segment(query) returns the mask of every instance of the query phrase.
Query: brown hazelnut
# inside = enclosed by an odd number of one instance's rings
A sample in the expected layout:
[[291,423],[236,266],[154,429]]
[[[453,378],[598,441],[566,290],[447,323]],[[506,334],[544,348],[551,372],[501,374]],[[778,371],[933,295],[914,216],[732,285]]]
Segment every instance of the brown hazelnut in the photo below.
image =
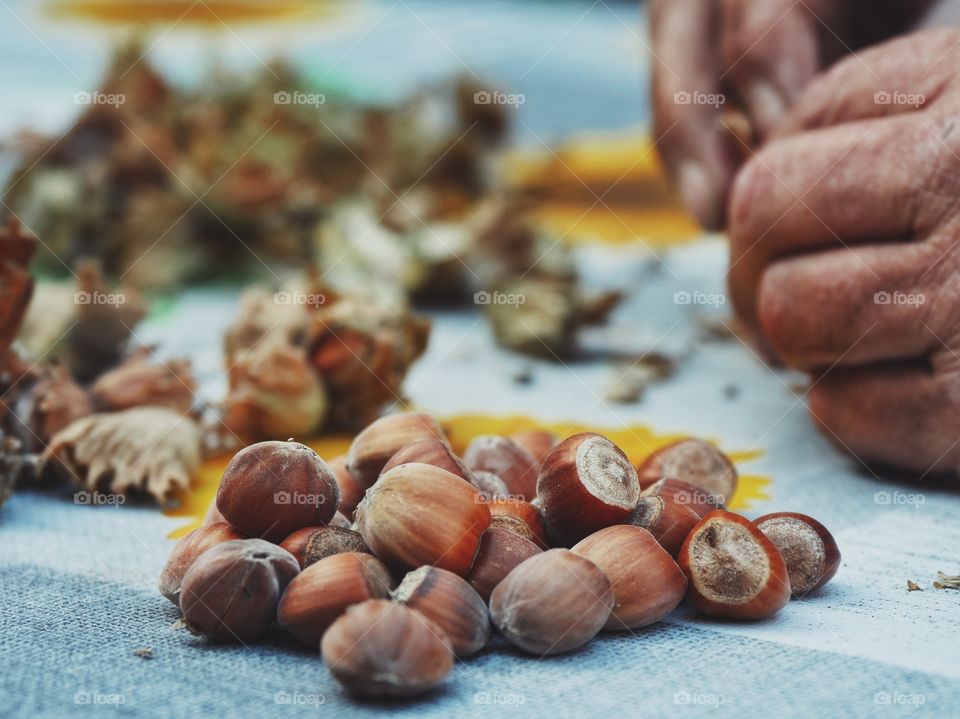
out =
[[831,534],[820,522],[804,514],[788,512],[779,512],[764,515],[756,519],[754,523],[775,545],[786,563],[793,597],[802,597],[824,586],[838,571],[841,556],[836,542]]
[[359,533],[350,529],[332,525],[322,527],[309,527],[298,530],[283,540],[280,545],[296,558],[302,569],[332,555],[349,552],[371,553]]
[[226,522],[225,518],[222,515],[217,508],[216,503],[216,496],[213,497],[207,509],[202,521],[202,525],[206,526],[220,522]]
[[680,504],[670,496],[641,496],[634,510],[624,523],[643,528],[650,532],[671,557],[676,557],[684,541],[694,526],[699,523],[701,516],[689,506]]
[[573,435],[556,446],[545,459],[537,487],[537,494],[541,500],[544,520],[550,534],[561,544],[570,545],[602,528],[625,521],[635,507],[640,494],[636,471],[622,450],[605,437],[591,432]]
[[559,438],[552,432],[545,430],[530,430],[513,434],[508,437],[510,439],[533,455],[538,462],[542,462],[546,456],[559,442]]
[[174,604],[178,604],[180,588],[183,577],[192,565],[204,552],[220,543],[232,540],[247,538],[230,525],[222,521],[195,529],[180,539],[174,547],[160,576],[159,585],[160,592]]
[[471,471],[486,471],[497,475],[506,486],[510,495],[519,499],[531,499],[536,495],[537,479],[540,467],[539,463],[533,455],[512,440],[499,435],[483,435],[473,438],[464,453],[464,461]]
[[441,468],[467,481],[471,481],[471,472],[445,441],[438,438],[428,438],[413,443],[404,447],[394,454],[384,467],[381,474],[401,464],[412,463],[420,463],[427,464]]
[[671,478],[659,480],[642,491],[640,496],[661,496],[672,500],[677,504],[690,507],[701,517],[714,510],[726,508],[720,498],[688,482]]
[[365,487],[358,483],[346,469],[346,455],[340,455],[328,463],[335,476],[340,492],[340,499],[339,510],[349,519],[353,518],[357,506],[363,498],[365,491]]
[[348,452],[346,464],[350,475],[363,487],[371,487],[377,480],[388,461],[401,449],[420,440],[429,439],[444,438],[444,433],[434,419],[427,414],[399,413],[382,417],[369,425],[355,437]]
[[450,641],[438,625],[416,610],[388,600],[373,599],[351,607],[335,621],[323,637],[321,645],[323,659],[334,677],[352,694],[369,697],[411,696],[424,693],[439,686],[452,670],[454,657]]
[[470,570],[479,545],[480,537],[490,524],[490,513],[475,487],[455,475],[431,465],[413,463],[398,466],[383,474],[380,479],[366,494],[357,511],[357,528],[370,549],[392,569],[409,570],[425,565],[434,565],[463,576]]
[[687,587],[687,579],[676,563],[647,530],[629,525],[616,525],[598,531],[575,545],[571,551],[590,560],[600,568],[612,584],[615,602],[611,615],[604,627],[607,631],[638,628],[657,622],[671,613],[683,600]]
[[486,603],[464,579],[451,572],[435,567],[424,566],[407,574],[396,589],[391,594],[392,599],[420,612],[436,623],[446,634],[457,657],[466,658],[480,651],[489,641],[491,629]]
[[294,557],[279,547],[261,539],[244,539],[224,542],[213,547],[200,556],[188,570],[182,581],[179,602],[185,620],[193,630],[217,639],[244,641],[254,640],[264,633],[275,620],[278,601],[287,585],[300,570]]
[[686,438],[674,442],[655,451],[637,468],[641,486],[645,488],[663,478],[671,478],[685,481],[716,496],[724,503],[730,500],[735,492],[738,480],[738,474],[731,460],[721,451],[705,441],[695,438]]
[[500,526],[517,531],[518,527],[515,522],[519,521],[525,529],[519,529],[518,533],[532,540],[542,548],[548,548],[547,535],[541,515],[538,509],[528,502],[506,498],[496,498],[486,502],[492,517],[493,524],[507,520],[516,520],[506,522]]
[[330,556],[308,566],[290,582],[279,603],[277,610],[277,619],[280,625],[303,643],[316,647],[327,629],[348,607],[371,599],[388,597],[394,583],[389,571],[382,563],[370,554],[348,552]]
[[741,516],[722,510],[716,510],[707,514],[691,532],[681,549],[677,560],[680,567],[689,579],[689,595],[694,605],[702,612],[709,615],[745,619],[759,619],[771,616],[787,605],[791,595],[790,581],[785,562],[773,543],[753,523]]
[[249,536],[279,541],[301,528],[328,524],[338,509],[339,490],[332,470],[312,449],[296,442],[267,441],[254,444],[240,451],[231,459],[222,476],[217,495],[217,508],[227,521]]
[[584,645],[605,626],[614,606],[614,596],[610,580],[593,562],[566,549],[551,549],[528,559],[514,569],[494,590],[489,600],[492,621],[510,643],[530,653],[543,656],[567,652]]
[[495,587],[519,564],[542,551],[534,542],[503,527],[491,526],[483,535],[475,561],[466,579],[484,600],[488,601]]
[[343,513],[338,510],[330,521],[329,526],[338,527],[345,529],[349,529],[352,528],[352,522]]

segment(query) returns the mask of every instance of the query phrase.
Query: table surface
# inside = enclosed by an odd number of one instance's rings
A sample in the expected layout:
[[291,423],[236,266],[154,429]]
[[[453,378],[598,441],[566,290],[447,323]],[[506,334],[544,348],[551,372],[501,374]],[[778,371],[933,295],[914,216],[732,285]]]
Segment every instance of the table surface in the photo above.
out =
[[[0,511],[0,696],[1,716],[58,717],[110,711],[133,716],[272,716],[326,713],[338,716],[606,716],[623,713],[663,716],[693,712],[721,716],[872,716],[919,711],[951,716],[958,698],[960,593],[930,587],[938,570],[960,575],[960,501],[954,491],[926,480],[904,484],[877,477],[814,431],[795,374],[769,369],[735,338],[705,343],[697,340],[698,314],[722,314],[729,308],[676,303],[675,292],[721,293],[726,247],[715,237],[655,257],[642,247],[578,249],[579,263],[590,282],[631,290],[609,327],[587,333],[587,345],[685,356],[673,378],[650,389],[641,403],[617,406],[602,399],[615,370],[602,362],[553,363],[527,360],[498,350],[482,317],[466,310],[437,313],[430,348],[408,377],[407,392],[417,406],[441,416],[477,411],[615,428],[646,425],[665,432],[689,432],[714,438],[727,450],[762,450],[743,470],[770,475],[769,498],[746,509],[750,516],[782,508],[814,514],[835,532],[844,557],[834,582],[770,620],[747,624],[706,620],[682,608],[664,622],[637,632],[603,635],[578,653],[536,661],[496,641],[470,663],[458,663],[445,688],[418,702],[384,705],[355,703],[344,695],[315,655],[278,634],[254,646],[214,645],[173,628],[178,613],[156,590],[156,580],[172,544],[168,535],[184,523],[148,507],[95,508],[75,505],[71,488],[18,492]],[[598,107],[621,93],[642,107],[636,87],[626,93],[626,72],[616,65],[607,85],[587,80],[634,44],[635,11],[602,3],[527,4],[487,3],[470,17],[481,27],[492,27],[496,12],[528,19],[503,37],[479,32],[446,5],[401,2],[363,7],[364,13],[387,7],[412,28],[426,22],[471,47],[459,53],[472,63],[513,52],[503,68],[517,79],[517,52],[526,58],[527,76],[566,77],[564,89],[589,86]],[[224,379],[218,338],[236,310],[236,292],[194,290],[180,295],[171,310],[146,322],[138,336],[161,344],[164,355],[190,355],[208,397],[222,397]],[[530,122],[546,135],[576,128],[629,124],[626,112],[600,121],[558,98],[569,114],[532,112]],[[5,23],[0,31],[0,80],[10,80],[17,62],[44,55],[43,44]],[[294,47],[309,63],[336,56],[344,38],[332,32],[333,41]],[[343,61],[353,73],[375,68],[376,46],[361,45]],[[420,36],[418,67],[450,54],[433,39],[431,57]],[[46,95],[32,84],[3,122]],[[51,46],[72,59],[92,44],[87,40]],[[0,11],[33,22],[25,3],[6,1]],[[597,54],[572,52],[560,34],[592,45]],[[520,369],[532,373],[533,382],[519,386],[513,379]],[[56,59],[48,58],[32,79],[51,73]],[[33,25],[41,39],[65,31]],[[373,37],[383,43],[399,41],[374,27]],[[918,581],[924,591],[907,592],[906,580]],[[134,654],[141,647],[152,647],[153,659]],[[535,32],[529,28],[535,17],[548,18]],[[161,46],[157,54],[177,55],[176,47]],[[82,67],[95,78],[95,61]],[[613,40],[596,44],[603,31]],[[13,32],[19,44],[3,43]]]

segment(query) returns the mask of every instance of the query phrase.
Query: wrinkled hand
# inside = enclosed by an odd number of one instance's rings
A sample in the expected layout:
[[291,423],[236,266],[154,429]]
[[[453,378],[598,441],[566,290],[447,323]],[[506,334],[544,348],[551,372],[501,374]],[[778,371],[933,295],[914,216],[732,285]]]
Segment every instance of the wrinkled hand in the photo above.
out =
[[906,30],[929,5],[923,0],[652,0],[650,12],[652,43],[654,129],[660,152],[687,208],[710,230],[723,227],[728,189],[744,149],[722,123],[723,111],[739,107],[746,115],[758,140],[766,138],[811,79],[832,61],[850,50]]
[[960,470],[960,75],[960,29],[919,33],[890,41],[843,60],[808,85],[766,145],[738,174],[730,198],[731,267],[729,281],[733,303],[740,316],[760,331],[787,365],[814,372],[814,383],[809,395],[813,416],[837,442],[864,459],[921,472]]

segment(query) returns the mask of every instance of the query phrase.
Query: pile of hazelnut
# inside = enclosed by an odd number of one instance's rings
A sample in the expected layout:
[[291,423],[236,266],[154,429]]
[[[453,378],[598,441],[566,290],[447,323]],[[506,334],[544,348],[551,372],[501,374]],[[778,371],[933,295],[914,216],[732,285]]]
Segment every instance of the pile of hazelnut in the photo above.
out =
[[474,438],[461,459],[454,453],[439,425],[428,415],[405,413],[380,418],[355,437],[348,454],[328,464],[309,448],[293,441],[256,443],[237,453],[227,466],[205,525],[179,540],[162,574],[160,591],[179,606],[190,629],[216,639],[249,642],[276,624],[319,651],[334,677],[352,693],[363,696],[409,696],[440,686],[455,662],[483,649],[494,626],[510,644],[539,657],[578,649],[602,630],[630,630],[664,619],[685,597],[703,614],[754,620],[774,615],[793,597],[804,596],[825,584],[837,571],[840,555],[833,537],[819,522],[799,513],[775,513],[751,521],[723,507],[736,488],[737,474],[731,461],[715,447],[698,439],[683,439],[655,452],[636,468],[616,445],[597,433],[581,433],[560,441],[546,431]]

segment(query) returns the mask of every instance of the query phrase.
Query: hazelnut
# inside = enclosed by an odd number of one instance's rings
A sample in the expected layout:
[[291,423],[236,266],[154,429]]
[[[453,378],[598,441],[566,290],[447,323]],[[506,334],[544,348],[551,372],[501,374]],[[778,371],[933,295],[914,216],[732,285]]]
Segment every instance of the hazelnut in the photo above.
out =
[[346,469],[346,455],[340,455],[328,463],[334,474],[340,493],[339,511],[351,520],[358,504],[363,498],[366,488],[358,483]]
[[179,602],[185,620],[191,628],[198,632],[217,639],[248,641],[256,639],[265,632],[274,621],[280,597],[287,585],[299,573],[299,567],[294,557],[279,547],[261,539],[244,539],[224,542],[213,547],[200,556],[188,570],[182,581]]
[[489,602],[492,621],[510,643],[530,653],[542,656],[563,653],[584,645],[605,626],[614,606],[614,596],[610,580],[593,562],[566,549],[551,549],[528,559],[513,569],[493,591]]
[[687,579],[676,563],[647,530],[629,525],[618,525],[603,529],[589,536],[573,547],[571,551],[592,561],[605,574],[612,584],[615,602],[613,610],[604,628],[608,630],[618,630],[638,628],[657,622],[671,613],[683,600],[687,587]]
[[220,522],[226,522],[225,518],[222,515],[217,508],[216,503],[216,496],[213,497],[207,509],[202,521],[202,526],[206,526]]
[[348,607],[371,599],[388,597],[394,581],[385,566],[370,554],[348,552],[330,556],[308,566],[290,582],[279,603],[277,610],[277,619],[280,625],[303,643],[316,647],[327,629]]
[[383,473],[401,464],[410,463],[423,463],[441,468],[467,481],[471,481],[471,475],[470,471],[445,441],[438,438],[428,438],[413,443],[404,447],[394,454],[384,467]]
[[836,542],[831,534],[820,522],[804,514],[788,512],[765,514],[753,522],[776,546],[787,566],[793,597],[802,597],[824,586],[837,572],[840,562],[840,553]]
[[482,471],[471,472],[469,480],[473,485],[479,489],[485,501],[497,498],[507,497],[509,494],[509,490],[503,481],[496,475],[490,472]]
[[348,552],[358,552],[372,554],[358,532],[332,524],[324,527],[308,527],[296,531],[281,542],[280,546],[292,554],[298,561],[302,569],[332,555]]
[[681,504],[669,496],[641,496],[634,510],[624,523],[643,528],[650,532],[671,557],[676,557],[683,543],[694,526],[699,523],[701,516],[689,506]]
[[721,502],[728,502],[733,496],[738,482],[738,474],[731,460],[721,451],[709,443],[697,438],[686,438],[674,442],[655,451],[637,468],[641,486],[645,488],[663,478],[671,478],[685,481],[718,497]]
[[528,451],[538,462],[542,462],[546,456],[559,442],[559,438],[552,432],[545,430],[530,430],[510,435],[509,439]]
[[409,570],[425,565],[435,565],[463,576],[469,571],[477,551],[480,538],[491,522],[490,513],[475,487],[455,475],[432,465],[413,463],[398,466],[383,474],[380,479],[366,494],[357,511],[357,527],[364,540],[374,553],[390,567],[400,570]]
[[391,594],[392,599],[420,612],[436,623],[445,633],[450,640],[455,656],[465,658],[479,652],[489,641],[491,629],[486,603],[464,579],[451,572],[435,567],[424,566],[407,574],[396,589]]
[[159,585],[160,593],[177,605],[182,579],[196,559],[209,549],[223,542],[247,538],[229,524],[223,522],[219,522],[195,529],[180,539],[174,547],[160,576]]
[[598,434],[582,433],[573,436],[558,444],[545,459],[537,487],[537,493],[541,500],[544,520],[551,535],[564,545],[569,545],[602,528],[625,521],[636,505],[640,492],[636,471],[624,453],[608,439]]
[[217,507],[225,519],[245,534],[278,542],[299,528],[328,524],[338,509],[339,490],[332,470],[312,449],[296,442],[267,441],[254,444],[240,451],[231,459],[222,476],[217,495]]
[[464,454],[464,461],[471,471],[486,471],[497,475],[506,486],[510,495],[522,499],[532,499],[536,494],[537,479],[540,467],[539,463],[533,455],[512,440],[499,435],[482,435],[474,438],[469,444]]
[[773,543],[753,523],[741,516],[724,510],[716,510],[707,514],[691,532],[678,554],[678,564],[689,580],[689,594],[694,605],[702,612],[709,615],[747,619],[759,619],[771,616],[786,605],[791,595],[790,581],[785,562]]
[[534,542],[505,528],[492,525],[483,535],[475,561],[466,579],[484,600],[488,601],[493,590],[514,568],[527,559],[542,551]]
[[714,510],[726,508],[720,498],[688,482],[671,478],[659,480],[642,491],[640,496],[661,496],[672,500],[677,504],[689,507],[701,517]]
[[349,529],[352,528],[352,522],[343,513],[338,510],[330,521],[329,526],[338,527],[345,529]]
[[351,476],[362,486],[368,488],[376,482],[387,462],[401,449],[422,439],[443,439],[445,434],[433,418],[425,414],[399,413],[382,417],[372,423],[357,435],[353,441],[347,455],[346,467]]
[[321,645],[322,656],[333,676],[351,693],[368,697],[411,696],[424,693],[439,686],[452,670],[454,657],[450,641],[438,625],[416,610],[388,600],[373,599],[351,607],[335,621],[323,637]]
[[[487,506],[491,514],[493,524],[510,529],[533,541],[542,548],[548,548],[547,535],[541,515],[538,509],[528,502],[504,498],[495,498],[487,502]],[[520,525],[515,524],[520,521]]]

